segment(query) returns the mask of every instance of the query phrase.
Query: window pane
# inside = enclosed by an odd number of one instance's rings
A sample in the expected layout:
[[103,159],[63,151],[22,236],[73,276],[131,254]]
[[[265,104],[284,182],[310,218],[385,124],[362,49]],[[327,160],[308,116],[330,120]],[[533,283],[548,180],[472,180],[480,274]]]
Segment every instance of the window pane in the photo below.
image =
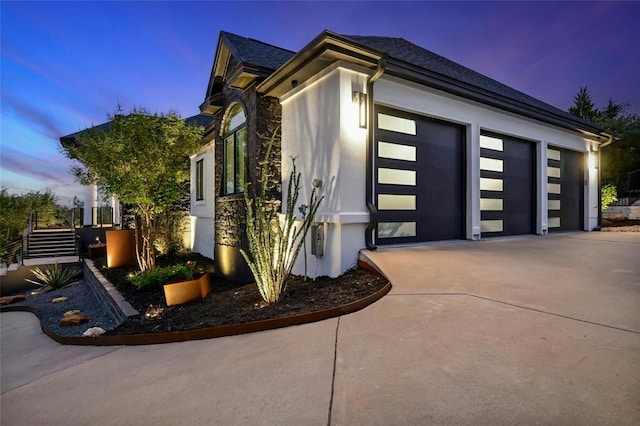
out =
[[553,194],[561,194],[561,186],[560,184],[548,183],[547,185],[548,189],[548,193]]
[[381,113],[378,113],[378,128],[383,130],[387,130],[412,135],[416,135],[416,124],[414,120],[393,116]]
[[196,200],[204,200],[204,160],[202,159],[196,162]]
[[416,161],[416,147],[411,146],[392,143],[379,141],[378,144],[378,157],[385,158],[409,161]]
[[561,152],[557,150],[549,148],[547,150],[547,155],[548,159],[560,161],[561,159]]
[[503,172],[503,161],[501,160],[481,157],[480,160],[480,170],[500,172]]
[[560,210],[561,208],[561,201],[559,200],[548,200],[548,210]]
[[503,209],[503,200],[501,199],[497,199],[481,198],[480,203],[480,207],[481,211],[502,211]]
[[501,139],[481,135],[480,138],[480,147],[482,148],[499,151],[503,151],[503,140]]
[[224,193],[229,194],[234,193],[234,180],[235,172],[234,149],[234,137],[235,136],[231,135],[224,139],[224,172],[225,170]]
[[405,185],[416,186],[416,172],[411,170],[404,170],[385,168],[378,168],[378,183],[383,184]]
[[481,220],[481,231],[482,233],[487,232],[502,232],[503,230],[503,221],[501,220]]
[[379,222],[378,225],[378,238],[387,238],[410,237],[416,237],[416,222]]
[[552,217],[548,218],[548,227],[551,228],[556,228],[560,227],[560,219],[559,217],[551,218]]
[[548,177],[561,178],[561,170],[560,168],[548,166],[547,169],[547,173]]
[[226,124],[225,129],[225,133],[231,131],[235,129],[241,125],[246,121],[246,117],[243,109],[240,104],[236,104],[231,110],[228,115]]
[[245,188],[246,162],[246,128],[238,130],[235,134],[236,138],[236,161],[237,163],[236,174],[235,191],[236,193],[243,192]]
[[501,179],[487,178],[480,178],[480,188],[481,190],[490,191],[503,191],[503,180]]
[[383,194],[378,194],[378,208],[381,210],[416,210],[416,195],[405,195]]

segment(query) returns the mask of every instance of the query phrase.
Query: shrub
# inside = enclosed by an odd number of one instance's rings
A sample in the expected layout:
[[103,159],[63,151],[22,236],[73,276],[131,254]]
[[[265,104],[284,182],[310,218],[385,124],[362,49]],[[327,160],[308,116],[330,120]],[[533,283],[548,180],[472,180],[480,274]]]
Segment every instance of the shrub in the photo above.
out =
[[80,268],[74,266],[64,268],[59,264],[54,264],[52,265],[48,265],[42,268],[37,268],[33,270],[33,274],[39,281],[27,279],[25,280],[41,287],[44,292],[61,288],[76,282],[78,277],[82,272]]
[[617,194],[617,190],[615,186],[611,184],[608,184],[601,187],[601,208],[602,212],[605,212],[610,204],[618,200]]
[[138,289],[153,287],[158,287],[179,279],[192,280],[196,266],[195,262],[191,261],[184,265],[176,265],[165,267],[158,267],[141,273],[130,278],[131,283]]
[[297,172],[294,159],[287,192],[287,203],[283,223],[279,219],[278,204],[267,199],[266,190],[268,179],[268,171],[269,157],[274,140],[273,136],[267,149],[261,172],[260,188],[253,198],[249,198],[248,190],[245,194],[247,223],[246,228],[248,243],[248,253],[242,248],[241,252],[253,274],[262,297],[265,302],[269,304],[278,302],[286,289],[286,281],[296,260],[315,215],[319,205],[323,198],[317,199],[316,194],[317,188],[313,188],[309,204],[303,208],[303,220],[299,227],[295,225],[296,219],[294,210],[298,200],[301,174]]

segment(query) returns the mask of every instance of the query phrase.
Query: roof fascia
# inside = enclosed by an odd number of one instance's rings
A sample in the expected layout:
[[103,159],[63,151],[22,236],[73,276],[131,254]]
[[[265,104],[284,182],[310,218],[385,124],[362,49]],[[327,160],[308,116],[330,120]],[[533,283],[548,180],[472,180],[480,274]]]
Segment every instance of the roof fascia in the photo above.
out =
[[347,56],[354,59],[354,62],[369,63],[373,68],[384,54],[375,50],[359,44],[332,32],[325,30],[317,36],[277,70],[270,75],[261,83],[257,86],[257,90],[262,93],[269,95],[276,89],[286,83],[295,74],[303,69],[316,60],[329,53]]
[[424,69],[393,58],[388,57],[385,74],[394,76],[450,93],[471,100],[543,122],[567,129],[577,131],[591,137],[608,139],[602,129],[587,123],[558,116],[531,106],[523,104],[517,101],[456,80]]

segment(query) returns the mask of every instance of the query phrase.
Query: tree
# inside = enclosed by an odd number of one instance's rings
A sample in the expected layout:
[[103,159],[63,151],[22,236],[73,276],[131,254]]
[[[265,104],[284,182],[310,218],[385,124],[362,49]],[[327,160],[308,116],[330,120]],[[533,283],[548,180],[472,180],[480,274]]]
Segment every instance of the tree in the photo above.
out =
[[613,144],[604,148],[601,154],[601,167],[603,184],[613,184],[618,190],[618,194],[628,193],[628,173],[640,168],[640,115],[626,113],[627,104],[618,103],[610,99],[606,107],[602,109],[595,108],[587,87],[581,87],[578,93],[574,98],[574,105],[569,108],[569,112],[577,116],[590,121],[615,135],[617,139]]
[[574,105],[569,108],[568,112],[586,120],[594,122],[597,112],[592,101],[591,96],[586,86],[580,87],[579,91],[574,97]]
[[136,216],[136,254],[141,271],[155,268],[157,219],[167,212],[183,197],[185,190],[184,183],[190,178],[189,157],[199,149],[204,128],[187,125],[177,113],[153,114],[143,108],[136,108],[127,115],[122,115],[119,106],[113,115],[108,116],[112,123],[107,130],[92,128],[87,129],[78,135],[75,142],[64,147],[65,154],[70,158],[79,160],[83,166],[73,168],[72,172],[81,184],[96,184],[108,194],[118,196],[121,202],[129,205]]
[[4,255],[7,251],[9,244],[21,238],[28,225],[30,213],[34,211],[43,211],[52,212],[56,210],[56,206],[57,198],[51,190],[47,190],[43,193],[36,191],[32,191],[25,194],[10,194],[6,188],[0,188],[0,254]]

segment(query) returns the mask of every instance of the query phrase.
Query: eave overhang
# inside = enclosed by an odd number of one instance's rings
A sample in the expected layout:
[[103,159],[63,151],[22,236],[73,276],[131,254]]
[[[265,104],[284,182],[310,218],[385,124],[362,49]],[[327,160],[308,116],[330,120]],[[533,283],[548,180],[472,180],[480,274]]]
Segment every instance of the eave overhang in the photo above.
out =
[[280,98],[299,82],[303,82],[335,62],[340,60],[355,64],[374,71],[383,54],[372,49],[363,46],[330,31],[324,31],[301,50],[281,67],[256,87],[258,91],[266,95]]
[[609,141],[610,135],[597,126],[580,119],[566,116],[560,116],[544,110],[518,101],[445,76],[389,57],[387,61],[385,74],[420,84],[509,112],[559,127],[579,132],[586,137],[602,142]]
[[329,31],[324,31],[303,48],[292,58],[256,87],[259,92],[279,98],[292,89],[294,85],[305,81],[338,60],[349,62],[369,69],[373,72],[382,58],[386,58],[385,74],[437,89],[454,95],[562,128],[578,132],[588,138],[603,143],[610,141],[612,136],[599,127],[577,118],[557,115],[547,111],[460,81],[388,56],[383,52],[362,45],[347,38]]

